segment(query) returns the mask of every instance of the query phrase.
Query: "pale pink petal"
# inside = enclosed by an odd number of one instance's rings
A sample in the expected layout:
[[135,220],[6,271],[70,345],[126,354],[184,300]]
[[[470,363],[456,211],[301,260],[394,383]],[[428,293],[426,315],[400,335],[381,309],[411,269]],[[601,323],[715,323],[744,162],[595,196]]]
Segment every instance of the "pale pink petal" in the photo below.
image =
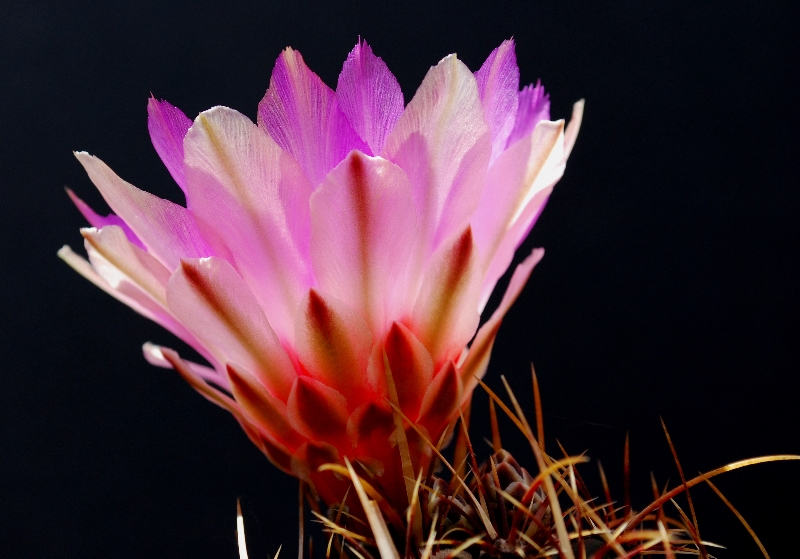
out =
[[369,157],[355,150],[328,175],[311,198],[312,233],[311,254],[315,274],[322,291],[361,311],[373,332],[379,335],[387,329],[392,321],[400,319],[411,310],[417,287],[414,276],[418,275],[414,265],[418,246],[417,219],[408,179],[402,169],[385,159]]
[[[216,369],[186,360],[184,360],[187,366],[199,377],[205,381],[212,383],[229,392],[232,390],[227,375],[220,374]],[[145,342],[142,347],[143,356],[148,363],[157,367],[169,369],[173,368],[171,363],[164,357],[163,349],[169,349],[149,342]]]
[[461,61],[451,54],[430,70],[387,140],[383,155],[403,168],[411,181],[415,202],[422,217],[421,226],[422,234],[427,240],[427,254],[431,253],[441,242],[462,229],[467,223],[478,201],[491,151],[491,135],[485,120],[474,76]]
[[111,287],[97,272],[89,261],[75,253],[70,247],[65,245],[58,252],[58,256],[83,277],[113,297],[147,318],[163,325],[159,318],[159,312],[163,312],[162,307],[143,291],[128,281],[126,289],[124,284],[118,284],[116,288]]
[[470,395],[477,384],[476,378],[482,378],[486,371],[495,338],[505,315],[516,300],[527,281],[535,265],[540,261],[544,254],[544,249],[537,248],[521,263],[516,268],[499,306],[485,324],[478,331],[458,372],[464,388],[463,393],[466,397]]
[[101,229],[89,228],[81,229],[87,251],[94,268],[112,288],[116,289],[123,280],[130,280],[149,296],[153,301],[166,308],[166,294],[165,289],[171,273],[157,260],[147,252],[130,243],[121,228],[112,225]]
[[308,255],[310,231],[309,202],[311,187],[297,163],[268,136],[246,117],[232,109],[218,107],[200,114],[185,139],[188,203],[204,236],[217,254],[228,254],[260,303],[272,327],[282,341],[291,342],[298,305],[314,281]]
[[343,394],[354,408],[363,397],[367,382],[363,379],[372,347],[372,336],[367,324],[359,314],[340,301],[330,296],[324,296],[315,289],[311,289],[301,306],[301,311],[298,317],[295,337],[297,354],[302,364],[312,376]]
[[486,273],[481,290],[480,311],[482,312],[500,277],[504,275],[513,260],[516,251],[528,235],[544,208],[549,198],[552,187],[538,193],[529,203],[518,220],[509,228],[497,249]]
[[342,394],[319,381],[309,377],[298,377],[293,386],[287,402],[287,414],[292,426],[305,436],[314,441],[326,440],[330,442],[337,442],[345,437],[348,415],[347,402]]
[[201,257],[210,255],[209,249],[199,232],[192,213],[183,207],[143,191],[124,181],[99,159],[84,152],[78,152],[74,154],[84,167],[91,179],[113,211],[126,222],[151,253],[170,270],[175,270],[178,266],[181,258]]
[[386,139],[402,114],[404,107],[404,99],[399,83],[381,58],[374,55],[366,41],[360,41],[349,54],[344,64],[338,80],[336,94],[340,108],[349,121],[355,131],[369,146],[373,154],[381,154]]
[[[521,140],[502,153],[487,174],[485,187],[481,195],[481,201],[471,219],[471,223],[481,259],[481,266],[485,276],[481,297],[481,310],[488,299],[497,281],[510,264],[517,246],[525,237],[519,238],[517,233],[510,233],[520,229],[520,220],[527,207],[527,217],[533,218],[531,202],[537,207],[541,208],[563,172],[563,121],[556,122],[542,121],[531,135]],[[530,222],[523,219],[522,229],[527,229]]]
[[582,98],[574,104],[571,118],[565,130],[564,155],[565,160],[569,157],[576,141],[581,126],[583,115],[585,102]]
[[339,108],[335,92],[307,67],[299,52],[287,47],[280,55],[273,70],[269,88],[258,107],[258,123],[278,144],[298,161],[314,186],[353,149],[368,151],[367,145],[361,140]]
[[98,214],[82,200],[70,189],[66,187],[66,191],[71,200],[91,226],[99,229],[107,225],[115,225],[120,227],[125,233],[129,241],[142,249],[147,249],[130,228],[120,217],[112,213],[104,217]]
[[477,250],[473,240],[471,229],[467,227],[463,233],[450,239],[432,255],[430,267],[426,272],[413,312],[412,329],[428,350],[437,366],[449,359],[455,359],[474,333],[479,323],[478,302],[481,280]]
[[275,397],[285,400],[295,376],[294,368],[249,288],[228,262],[216,257],[183,260],[179,269],[174,273],[167,286],[167,300],[172,311],[209,349],[220,362],[238,364],[254,374],[259,380]]
[[85,240],[85,245],[91,264],[68,250],[63,249],[58,254],[77,271],[111,295],[147,318],[159,324],[180,338],[208,359],[209,355],[193,335],[175,318],[166,306],[165,287],[170,275],[163,265],[145,251],[130,243],[120,228],[116,226],[107,226],[100,230],[89,228],[81,230]]
[[481,100],[484,108],[484,113],[492,135],[492,153],[491,160],[494,161],[505,148],[517,117],[517,113],[519,97],[519,70],[517,64],[513,39],[505,41],[493,51],[475,75]]
[[299,446],[302,442],[301,437],[290,424],[287,418],[286,403],[272,396],[269,392],[258,380],[255,376],[237,365],[228,363],[227,369],[232,388],[232,392],[246,419],[260,430],[289,446]]
[[179,109],[165,101],[158,101],[152,96],[148,102],[148,128],[153,146],[173,178],[182,190],[186,193],[184,169],[184,158],[183,139],[193,122]]
[[550,119],[550,102],[549,98],[540,82],[535,85],[527,85],[519,94],[519,102],[514,127],[508,139],[508,148],[521,139],[529,135],[540,121]]

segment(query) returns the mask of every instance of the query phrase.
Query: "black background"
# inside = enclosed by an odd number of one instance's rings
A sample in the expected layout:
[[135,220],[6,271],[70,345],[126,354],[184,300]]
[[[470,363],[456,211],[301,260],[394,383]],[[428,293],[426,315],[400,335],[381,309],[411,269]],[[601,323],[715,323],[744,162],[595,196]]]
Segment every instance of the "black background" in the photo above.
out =
[[[525,247],[545,246],[547,253],[501,331],[487,379],[495,389],[504,373],[530,411],[530,361],[535,363],[543,391],[548,451],[559,438],[570,451],[602,459],[616,494],[621,497],[623,441],[630,430],[635,505],[647,502],[651,469],[660,484],[678,479],[657,418],[664,416],[688,475],[753,455],[800,452],[798,397],[798,191],[798,4],[786,1],[677,2],[673,1],[499,2],[255,2],[4,2],[0,6],[0,183],[2,187],[2,372],[0,376],[0,555],[7,557],[235,557],[235,498],[242,498],[253,559],[269,557],[281,543],[288,558],[296,554],[296,482],[269,465],[226,413],[205,402],[173,373],[146,365],[139,348],[147,340],[183,348],[167,334],[101,292],[64,265],[54,254],[64,242],[81,251],[78,227],[85,223],[62,191],[66,184],[96,208],[105,208],[71,152],[75,148],[97,154],[127,181],[178,202],[181,195],[149,143],[145,107],[150,92],[181,107],[190,117],[216,104],[231,106],[254,118],[276,57],[287,44],[300,50],[311,67],[331,86],[360,34],[396,73],[408,101],[430,65],[453,51],[474,70],[503,39],[515,36],[523,84],[541,78],[551,94],[553,117],[568,117],[572,101],[587,98],[585,123],[565,175]],[[788,557],[798,521],[800,463],[780,463],[726,474],[717,483],[755,528],[773,557]],[[695,491],[702,537],[728,546],[718,557],[755,557],[759,552],[739,523],[706,487]],[[476,397],[476,440],[486,433],[485,394]],[[507,438],[522,461],[531,460],[520,440]],[[596,466],[588,465],[585,476],[597,491]]]

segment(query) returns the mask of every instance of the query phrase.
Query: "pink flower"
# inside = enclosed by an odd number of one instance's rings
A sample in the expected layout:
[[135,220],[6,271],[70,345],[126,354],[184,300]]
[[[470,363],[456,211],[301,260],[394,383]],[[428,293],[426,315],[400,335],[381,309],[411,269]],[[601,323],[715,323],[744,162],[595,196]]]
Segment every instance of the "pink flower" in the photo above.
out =
[[[153,196],[120,179],[100,159],[83,152],[75,154],[115,214],[102,218],[70,192],[70,196],[93,227],[82,229],[89,262],[64,247],[58,254],[90,281],[143,315],[155,321],[197,350],[212,367],[184,361],[173,351],[149,343],[143,347],[147,361],[176,370],[205,397],[232,412],[254,443],[280,468],[310,482],[328,504],[340,500],[347,483],[315,469],[322,463],[350,458],[369,468],[393,502],[402,503],[406,495],[390,400],[436,441],[459,413],[485,369],[500,322],[544,252],[538,248],[518,266],[499,308],[475,335],[481,313],[495,285],[544,206],[555,182],[561,177],[580,125],[582,102],[577,103],[569,126],[549,120],[549,100],[540,84],[520,89],[513,41],[505,41],[474,74],[452,54],[431,68],[407,107],[396,79],[366,43],[358,43],[345,61],[335,92],[308,69],[299,53],[287,48],[277,60],[268,91],[258,107],[258,125],[232,109],[215,106],[192,121],[167,102],[150,99],[148,125],[155,149],[186,196],[186,207]],[[424,458],[423,446],[411,441],[410,457],[416,469]]]

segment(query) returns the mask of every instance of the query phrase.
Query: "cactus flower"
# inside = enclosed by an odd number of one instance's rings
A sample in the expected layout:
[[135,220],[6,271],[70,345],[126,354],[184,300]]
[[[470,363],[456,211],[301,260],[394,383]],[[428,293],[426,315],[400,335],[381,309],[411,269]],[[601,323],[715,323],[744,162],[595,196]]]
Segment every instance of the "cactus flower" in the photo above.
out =
[[[148,125],[153,145],[186,198],[185,207],[147,193],[124,181],[97,157],[81,152],[75,155],[114,213],[103,218],[70,191],[70,196],[92,227],[82,229],[88,261],[64,246],[59,255],[86,278],[139,313],[163,326],[198,352],[208,364],[185,361],[173,350],[145,343],[144,358],[156,366],[175,369],[204,396],[232,413],[250,438],[276,466],[312,484],[326,503],[339,502],[348,484],[317,468],[321,463],[349,461],[362,465],[395,504],[402,507],[406,494],[395,408],[436,441],[459,413],[483,373],[502,318],[519,293],[543,252],[538,248],[518,266],[498,309],[479,330],[479,319],[488,298],[544,206],[555,182],[561,177],[580,125],[582,103],[577,103],[569,126],[549,118],[549,99],[539,83],[520,90],[513,41],[505,41],[474,74],[453,54],[432,67],[407,106],[395,77],[364,41],[358,43],[346,59],[334,91],[306,66],[299,52],[288,48],[279,56],[255,123],[235,110],[216,106],[191,120],[168,102],[149,99]],[[408,457],[415,471],[426,453],[422,445],[410,438]]]

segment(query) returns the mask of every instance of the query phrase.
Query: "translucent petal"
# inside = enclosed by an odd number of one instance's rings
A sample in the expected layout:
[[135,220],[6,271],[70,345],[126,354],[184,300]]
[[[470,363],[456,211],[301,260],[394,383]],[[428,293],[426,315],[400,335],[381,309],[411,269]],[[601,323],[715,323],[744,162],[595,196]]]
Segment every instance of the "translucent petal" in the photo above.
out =
[[287,47],[279,57],[273,71],[269,88],[258,107],[258,123],[280,146],[298,161],[314,186],[354,148],[368,153],[369,148],[355,131],[339,107],[336,95],[319,77],[308,68],[299,52]]
[[355,150],[330,173],[311,199],[312,238],[311,255],[316,278],[321,289],[355,309],[360,309],[372,331],[378,334],[386,331],[392,321],[401,319],[410,313],[418,287],[418,271],[417,256],[419,244],[417,218],[407,177],[401,169],[385,159],[369,157]]
[[309,229],[309,199],[311,187],[296,162],[276,145],[274,141],[242,114],[224,107],[217,107],[200,114],[185,140],[188,201],[202,231],[217,254],[227,254],[250,287],[280,339],[289,342],[293,339],[294,319],[300,301],[314,280],[308,258]]
[[399,83],[380,57],[375,56],[367,43],[363,41],[358,43],[350,53],[344,64],[338,80],[336,94],[341,110],[347,118],[357,134],[369,145],[372,154],[380,154],[388,135],[393,129],[404,109],[404,99]]
[[109,167],[99,159],[84,152],[78,152],[74,155],[84,167],[91,179],[113,211],[124,220],[146,247],[148,251],[161,261],[169,270],[175,270],[178,266],[181,258],[191,258],[209,256],[210,250],[198,229],[193,215],[188,209],[143,191],[119,178]]
[[517,117],[517,111],[519,99],[519,70],[517,64],[513,39],[505,41],[493,51],[475,75],[481,100],[484,108],[484,113],[492,135],[492,152],[491,161],[495,160],[505,148]]
[[491,152],[491,135],[485,119],[474,76],[461,61],[451,54],[430,70],[386,142],[383,156],[399,165],[407,174],[411,183],[415,202],[420,212],[422,233],[427,240],[426,254],[430,254],[443,241],[463,228],[477,205]]
[[216,257],[200,259],[184,260],[179,270],[174,273],[167,286],[167,300],[172,311],[215,355],[220,362],[237,364],[254,374],[265,387],[277,398],[285,400],[296,375],[290,361],[247,285],[228,262]]

